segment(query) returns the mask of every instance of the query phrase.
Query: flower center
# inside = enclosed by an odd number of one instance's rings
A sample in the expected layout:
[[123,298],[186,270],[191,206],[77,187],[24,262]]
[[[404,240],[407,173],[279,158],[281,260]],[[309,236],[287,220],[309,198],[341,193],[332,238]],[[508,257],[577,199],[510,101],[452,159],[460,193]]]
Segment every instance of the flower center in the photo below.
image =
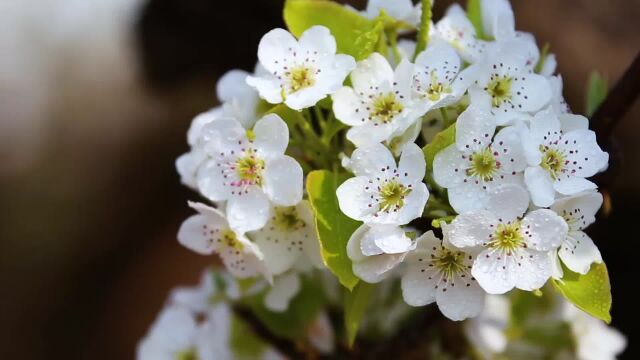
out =
[[440,99],[443,93],[451,93],[451,86],[445,85],[439,81],[436,73],[433,70],[430,75],[431,79],[430,84],[426,91],[426,97],[431,101],[436,101]]
[[292,93],[305,88],[313,86],[315,84],[315,80],[313,76],[313,72],[310,68],[303,66],[299,66],[291,70],[289,74],[290,92]]
[[238,159],[235,164],[235,169],[238,176],[240,180],[240,185],[262,185],[262,173],[265,164],[263,160],[256,157],[253,151],[249,150],[244,157]]
[[491,181],[495,172],[499,169],[500,163],[496,160],[494,155],[491,149],[488,147],[477,152],[470,156],[471,166],[466,170],[468,176],[477,177],[485,181]]
[[281,207],[275,209],[274,223],[280,230],[287,231],[293,231],[297,230],[306,226],[306,223],[299,217],[295,207]]
[[563,172],[566,156],[562,152],[556,149],[545,147],[541,145],[540,150],[543,154],[540,166],[548,172],[554,180]]
[[380,122],[385,123],[392,121],[394,117],[403,111],[403,105],[397,101],[395,94],[391,92],[386,94],[378,96],[372,103],[372,108],[370,112],[371,117],[374,118]]
[[195,349],[188,349],[179,352],[175,354],[174,358],[176,359],[174,360],[199,360],[199,357]]
[[520,221],[514,221],[516,222],[505,224],[502,223],[498,225],[494,234],[491,241],[490,246],[496,249],[506,251],[509,253],[524,245],[524,238],[521,233],[520,225]]
[[492,98],[492,103],[493,107],[499,107],[502,103],[510,101],[511,97],[511,90],[512,78],[505,76],[500,76],[494,75],[491,81],[487,86],[486,90]]
[[397,211],[399,209],[404,205],[404,200],[407,195],[410,194],[411,190],[402,184],[394,178],[395,179],[388,180],[385,184],[381,186],[379,190],[379,194],[381,198],[379,205],[379,211],[384,211],[388,212],[391,210]]
[[240,251],[244,249],[244,245],[237,239],[235,232],[229,229],[222,231],[222,233],[220,239],[222,241],[222,245],[230,249],[238,250]]
[[451,251],[445,248],[441,248],[435,256],[433,261],[434,266],[442,273],[445,278],[450,280],[457,274],[465,271],[466,268],[463,261],[464,261],[465,254],[461,252],[457,252]]

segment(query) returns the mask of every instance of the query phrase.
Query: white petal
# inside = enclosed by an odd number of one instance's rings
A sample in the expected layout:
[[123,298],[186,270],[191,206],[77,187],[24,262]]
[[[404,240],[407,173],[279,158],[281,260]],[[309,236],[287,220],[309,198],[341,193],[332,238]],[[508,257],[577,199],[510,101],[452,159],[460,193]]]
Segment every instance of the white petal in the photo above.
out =
[[363,224],[355,230],[348,241],[347,246],[347,254],[350,259],[355,262],[362,261],[367,257],[362,253],[361,246],[361,242],[363,238],[369,230],[371,228],[365,224]]
[[353,263],[352,268],[355,275],[364,281],[370,283],[376,283],[385,279],[395,267],[401,263],[405,256],[405,254],[381,254],[383,255],[370,256],[361,261]]
[[294,273],[290,273],[276,278],[272,287],[270,288],[265,297],[265,305],[267,309],[276,312],[283,312],[287,309],[291,300],[300,290],[301,286],[299,277],[300,276]]
[[469,285],[458,276],[456,276],[456,279],[447,287],[437,292],[436,298],[437,304],[441,312],[448,318],[455,321],[460,321],[468,318],[477,316],[482,310],[484,306],[485,291],[478,285],[476,281],[470,281]]
[[363,125],[349,129],[346,135],[347,139],[353,143],[357,147],[363,147],[389,140],[392,137],[394,128],[391,123],[385,123],[377,126],[372,122],[368,122]]
[[553,184],[554,189],[558,192],[564,195],[571,195],[586,191],[593,190],[597,189],[597,185],[592,182],[581,177],[573,176],[569,176],[567,177],[562,177],[555,181]]
[[187,349],[193,345],[194,338],[196,331],[196,322],[194,316],[186,308],[178,306],[171,306],[164,309],[151,327],[149,338],[153,339],[159,343],[164,345],[167,352],[174,352]]
[[524,253],[520,262],[521,266],[513,267],[515,271],[514,278],[515,286],[521,290],[530,291],[542,288],[546,282],[551,277],[552,269],[551,260],[547,252],[539,252],[534,250],[524,251]]
[[561,263],[560,265],[560,260],[558,256],[558,250],[553,250],[548,252],[548,255],[550,259],[551,267],[551,274],[552,278],[558,280],[562,279],[564,271],[563,271]]
[[[404,230],[397,226],[391,226],[379,225],[371,227],[371,230],[367,232],[362,241],[363,244],[369,242],[368,238],[372,239],[376,246],[386,254],[394,254],[403,253],[411,249],[412,243],[411,239],[406,236]],[[363,254],[367,255],[363,249]]]
[[554,211],[565,218],[568,218],[572,220],[570,226],[571,230],[580,230],[584,229],[595,221],[595,216],[603,202],[603,196],[597,192],[588,192],[565,198],[556,201],[551,208]]
[[557,215],[554,211],[546,209],[540,209],[528,213],[522,221],[521,226],[524,231],[528,233],[528,237],[524,237],[528,247],[541,251],[547,251],[559,247],[567,236],[568,226],[564,219]]
[[351,160],[351,165],[356,176],[363,176],[374,177],[381,172],[389,168],[392,172],[396,167],[396,163],[391,152],[383,145],[378,143],[363,147],[358,148],[352,153]]
[[439,185],[448,188],[452,188],[461,184],[466,177],[465,172],[468,162],[467,160],[463,159],[464,154],[457,149],[455,145],[451,145],[438,152],[433,161],[433,174],[435,182]]
[[413,264],[408,266],[406,273],[402,276],[401,285],[403,298],[406,303],[412,306],[423,306],[434,302],[437,290],[435,287],[439,279],[435,277],[431,277],[431,279],[423,273],[420,264]]
[[450,243],[459,248],[472,247],[484,244],[488,241],[493,232],[491,227],[497,223],[495,216],[491,213],[487,211],[477,211],[460,215],[447,227],[447,237]]
[[456,147],[461,151],[474,151],[485,147],[489,144],[495,131],[496,125],[493,119],[489,113],[484,111],[478,106],[471,105],[459,116],[456,125]]
[[509,222],[521,216],[525,213],[529,206],[529,197],[527,191],[519,185],[513,184],[505,184],[492,189],[489,193],[489,200],[486,209],[493,213],[496,217],[501,219],[505,222]]
[[555,55],[553,54],[548,54],[544,61],[543,67],[542,68],[540,72],[541,75],[548,77],[552,76],[555,72],[557,67],[557,60]]
[[354,126],[358,126],[366,122],[367,120],[360,108],[361,101],[354,91],[351,87],[343,87],[332,95],[334,113],[337,119],[347,125]]
[[407,18],[413,10],[413,3],[409,0],[369,0],[367,4],[366,10],[367,17],[371,18],[375,18],[380,15],[380,11],[384,11],[387,15],[399,20],[403,20]]
[[226,268],[229,273],[238,278],[243,278],[254,277],[260,274],[264,275],[267,281],[271,283],[272,281],[272,275],[264,264],[264,256],[258,247],[243,235],[236,233],[236,240],[242,245],[242,249],[230,248],[228,247],[224,249],[219,253]]
[[197,189],[197,171],[204,162],[206,158],[206,154],[200,148],[193,148],[191,151],[182,155],[176,159],[175,166],[180,178],[181,183],[194,189]]
[[582,177],[589,177],[594,175],[607,165],[609,157],[607,153],[601,150],[596,141],[596,136],[594,132],[590,130],[575,130],[564,134],[561,145],[567,155],[568,167],[571,171],[572,175]]
[[294,206],[302,200],[303,184],[303,172],[301,166],[292,157],[286,156],[282,156],[267,161],[265,165],[264,176],[264,190],[269,199],[276,204],[282,206]]
[[511,101],[517,111],[530,112],[537,111],[547,104],[548,104],[551,98],[551,88],[549,82],[544,76],[536,74],[525,74],[518,77],[514,78],[511,84]]
[[332,55],[336,53],[336,43],[335,39],[331,34],[328,28],[317,25],[311,27],[303,32],[299,39],[299,44],[302,50],[307,50],[311,52],[318,51],[320,56]]
[[365,188],[371,185],[367,177],[358,176],[346,180],[339,186],[336,192],[340,209],[344,214],[353,219],[363,221],[369,218],[378,210],[374,203],[370,208],[370,198]]
[[458,214],[462,214],[477,210],[484,209],[488,204],[489,198],[489,194],[483,187],[483,183],[476,184],[475,181],[467,181],[469,182],[464,182],[454,187],[449,188],[447,192],[448,194],[449,203]]
[[572,114],[566,113],[568,114],[561,114],[557,116],[560,122],[562,131],[565,133],[575,130],[588,130],[589,120],[585,117],[581,115],[577,114]]
[[262,77],[250,76],[246,78],[246,83],[257,90],[261,98],[272,104],[277,104],[283,101],[282,93],[282,89],[280,81],[275,77],[269,74]]
[[223,111],[221,107],[217,107],[203,113],[198,114],[192,121],[188,131],[187,136],[188,144],[193,147],[201,140],[202,136],[202,130],[205,125],[221,117]]
[[582,274],[587,274],[592,263],[602,263],[602,258],[599,250],[588,235],[581,231],[577,231],[569,233],[568,238],[561,246],[558,252],[558,255],[564,264],[572,271]]
[[414,143],[410,143],[405,145],[402,152],[399,163],[399,172],[402,179],[403,183],[410,183],[422,181],[425,175],[426,167],[426,163],[423,151]]
[[481,11],[483,24],[483,28],[487,35],[492,37],[496,37],[496,29],[497,31],[496,25],[497,19],[501,16],[511,16],[509,17],[514,18],[513,11],[509,2],[505,0],[484,0],[480,2],[481,6]]
[[212,201],[222,201],[226,200],[232,196],[233,187],[228,185],[228,179],[226,179],[223,171],[217,166],[218,162],[214,160],[209,160],[202,165],[196,173],[197,179],[197,187],[202,194],[204,196]]
[[526,168],[525,172],[524,179],[531,196],[531,200],[536,206],[546,207],[551,205],[554,201],[555,197],[554,182],[550,175],[545,170],[538,166]]
[[236,119],[228,117],[223,117],[210,122],[203,126],[202,131],[203,137],[206,142],[205,145],[205,149],[209,155],[216,156],[221,152],[225,152],[238,147],[238,142],[246,142],[246,131],[242,125]]
[[218,97],[221,102],[225,102],[230,101],[235,98],[241,98],[252,95],[253,91],[246,83],[246,79],[250,74],[242,70],[234,69],[225,73],[218,81],[216,85],[216,92]]
[[193,251],[203,255],[208,255],[214,252],[216,247],[216,241],[219,235],[219,231],[227,228],[228,226],[223,214],[211,207],[209,213],[195,215],[191,216],[182,223],[177,236],[179,243]]
[[261,63],[270,73],[281,70],[283,60],[290,58],[292,55],[290,49],[297,50],[298,48],[298,44],[295,38],[288,31],[278,28],[270,31],[261,38],[258,48],[258,57]]
[[253,189],[239,196],[234,196],[228,199],[226,211],[230,227],[240,232],[256,230],[264,226],[269,218],[270,212],[270,205],[268,197],[261,191],[257,189]]
[[366,59],[361,61],[357,64],[356,68],[351,74],[352,83],[354,90],[358,93],[363,93],[367,94],[371,91],[370,87],[374,86],[374,88],[383,84],[392,85],[394,78],[394,72],[387,60],[383,56],[378,53],[373,53]]
[[[288,107],[294,110],[301,110],[315,105],[319,101],[326,97],[329,91],[325,91],[321,85],[320,87],[320,81],[314,86],[301,89],[286,96],[285,103]],[[341,85],[341,80],[336,84]]]
[[515,285],[515,272],[518,265],[515,260],[511,257],[499,260],[496,259],[496,253],[492,253],[491,250],[485,250],[478,255],[472,268],[472,274],[483,289],[490,294],[502,294],[512,289]]
[[[360,250],[363,256],[371,256],[383,254],[384,252],[376,243],[378,235],[376,231],[371,231],[367,230],[363,235],[360,241]],[[378,225],[377,227],[378,229],[393,228],[393,226]],[[385,234],[380,235],[385,237]],[[387,236],[390,234],[386,234]]]
[[498,154],[496,157],[498,161],[500,161],[502,172],[507,173],[519,172],[524,171],[527,165],[527,161],[522,144],[522,139],[521,134],[524,130],[518,126],[510,126],[502,129],[496,135],[493,142],[492,147]]
[[421,217],[429,197],[429,192],[426,185],[421,182],[415,184],[409,195],[405,198],[403,207],[398,211],[396,220],[398,224],[403,225],[408,223],[413,220]]
[[258,152],[260,152],[265,157],[270,157],[284,154],[287,147],[289,139],[289,132],[286,124],[277,114],[268,114],[256,122],[253,131],[255,135],[254,143]]

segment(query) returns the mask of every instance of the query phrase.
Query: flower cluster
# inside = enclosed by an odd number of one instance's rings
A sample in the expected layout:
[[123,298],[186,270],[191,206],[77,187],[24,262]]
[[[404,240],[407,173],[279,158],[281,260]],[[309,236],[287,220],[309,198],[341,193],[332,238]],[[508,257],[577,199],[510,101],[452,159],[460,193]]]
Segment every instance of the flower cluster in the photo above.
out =
[[[538,293],[550,279],[561,286],[566,274],[589,278],[594,265],[603,263],[599,250],[584,231],[593,221],[604,199],[590,178],[607,168],[609,155],[600,148],[586,117],[572,113],[562,97],[562,78],[555,74],[556,58],[545,49],[540,50],[533,35],[516,30],[513,11],[507,0],[477,0],[475,16],[454,4],[438,22],[431,23],[428,0],[415,7],[411,1],[370,1],[364,12],[326,2],[288,1],[284,13],[290,30],[274,29],[264,35],[258,46],[258,63],[252,74],[234,69],[220,79],[217,90],[221,105],[195,117],[187,134],[190,150],[175,162],[182,181],[204,199],[188,204],[197,213],[184,221],[178,233],[179,243],[201,255],[218,254],[228,271],[244,290],[227,300],[262,306],[270,313],[286,313],[296,299],[317,305],[312,299],[341,304],[342,293],[334,291],[337,281],[355,294],[359,282],[398,284],[397,298],[414,307],[435,303],[446,317],[457,321],[480,316],[467,327],[470,342],[480,348],[488,333],[503,331],[483,324],[487,309],[514,289]],[[153,328],[150,339],[168,322],[180,322],[189,329],[189,341],[179,344],[201,352],[200,333],[212,329],[169,307]],[[302,25],[306,20],[290,14],[298,8],[315,13],[310,24]],[[197,301],[199,309],[211,309],[210,293]],[[418,30],[417,41],[396,38]],[[350,26],[364,24],[355,40]],[[352,20],[339,28],[339,18]],[[315,346],[329,353],[331,346]]]

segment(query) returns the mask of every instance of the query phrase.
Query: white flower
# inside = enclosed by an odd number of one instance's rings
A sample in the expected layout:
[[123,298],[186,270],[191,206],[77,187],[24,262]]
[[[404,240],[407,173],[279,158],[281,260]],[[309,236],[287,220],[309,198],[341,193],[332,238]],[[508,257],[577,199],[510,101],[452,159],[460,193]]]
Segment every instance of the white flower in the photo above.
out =
[[402,61],[394,71],[384,56],[374,52],[369,58],[359,62],[356,68],[351,74],[352,87],[343,87],[332,95],[333,103],[333,110],[337,119],[352,127],[347,133],[347,139],[359,147],[389,140],[394,136],[402,133],[422,115],[421,110],[411,96],[411,79],[413,72],[413,65],[406,59]]
[[[258,94],[255,89],[249,86],[246,81],[251,74],[242,70],[235,69],[227,72],[218,80],[216,90],[218,98],[222,104],[223,111],[225,116],[233,117],[241,123],[244,128],[248,129],[252,128],[258,116],[257,109],[260,99]],[[258,65],[256,68],[256,76],[260,76],[266,74],[266,70]]]
[[558,250],[558,255],[564,264],[572,271],[582,274],[586,274],[589,270],[592,263],[602,263],[602,258],[600,252],[589,236],[582,231],[595,221],[595,216],[603,201],[602,195],[596,192],[590,192],[565,198],[556,201],[550,208],[564,218],[570,228],[567,236]]
[[539,110],[549,103],[551,96],[551,88],[548,81],[544,76],[533,73],[531,69],[529,54],[530,42],[523,40],[515,39],[496,44],[484,60],[478,64],[481,68],[477,74],[476,85],[471,87],[469,91],[472,104],[480,104],[484,107],[489,107],[498,125],[503,125],[511,123],[517,120],[529,120],[530,114]]
[[552,94],[549,106],[557,115],[571,113],[570,109],[564,98],[562,91],[563,91],[563,82],[562,78],[559,74],[558,76],[552,76],[548,78],[551,88]]
[[189,202],[190,206],[199,212],[184,221],[181,226],[178,233],[178,240],[182,245],[199,254],[208,255],[215,252],[220,255],[228,271],[235,276],[241,278],[251,277],[262,274],[271,282],[271,275],[264,263],[264,257],[259,248],[242,234],[231,229],[224,215],[219,211],[201,203]]
[[522,172],[526,166],[526,159],[521,145],[520,132],[515,126],[506,127],[500,130],[492,140],[496,127],[490,115],[475,105],[470,105],[458,118],[456,125],[456,139],[455,144],[449,146],[438,153],[434,159],[433,168],[434,179],[439,185],[448,189],[448,196],[450,204],[458,213],[462,213],[483,208],[488,200],[488,193],[498,186],[507,183],[522,183]]
[[[399,227],[390,225],[375,225],[369,226],[363,223],[351,236],[347,245],[347,255],[352,261],[352,269],[355,275],[366,282],[371,283],[376,283],[382,281],[391,274],[392,270],[396,268],[405,258],[410,250],[415,249],[415,243],[405,234],[404,230]],[[404,251],[399,251],[395,249],[404,249]]]
[[265,264],[273,275],[282,274],[293,267],[300,260],[320,268],[323,266],[319,246],[319,241],[317,237],[313,215],[308,201],[301,201],[296,207],[275,207],[267,224],[261,229],[247,234],[260,248],[265,258]]
[[209,123],[206,127],[208,139],[205,148],[210,158],[198,173],[198,186],[203,195],[214,201],[227,201],[227,217],[232,228],[241,231],[249,231],[259,229],[265,225],[270,215],[270,201],[279,206],[294,206],[302,200],[302,167],[291,157],[284,155],[289,139],[289,132],[286,124],[278,115],[270,114],[259,120],[251,131],[246,131],[235,119],[225,118]]
[[461,71],[462,64],[460,58],[453,47],[446,43],[441,42],[430,46],[418,55],[415,61],[415,68],[412,80],[412,89],[421,100],[426,112],[428,110],[441,108],[458,102],[475,79],[475,73],[478,68],[474,66],[469,67]]
[[460,215],[446,228],[446,236],[453,245],[462,248],[481,246],[483,249],[475,260],[471,272],[483,289],[491,294],[502,294],[514,288],[530,291],[542,287],[551,275],[551,260],[547,253],[557,247],[566,239],[568,227],[564,220],[553,211],[546,209],[541,209],[530,212],[523,216],[529,204],[527,192],[518,185],[508,184],[493,190],[486,210],[479,210]]
[[466,15],[465,11],[457,4],[453,4],[448,9],[444,17],[436,23],[430,37],[435,40],[442,40],[450,44],[456,49],[459,54],[465,61],[473,64],[483,58],[488,42],[476,39],[476,31],[473,25]]
[[411,0],[368,0],[364,15],[369,18],[373,19],[379,16],[382,10],[389,16],[397,20],[413,26],[418,26],[420,22],[421,10],[421,3],[414,5]]
[[198,324],[193,314],[183,307],[179,306],[171,306],[164,309],[152,326],[148,334],[138,345],[137,360],[166,360],[185,359],[218,360],[229,360],[233,359],[229,343],[231,320],[230,310],[227,306],[219,305],[209,315],[204,323]]
[[202,273],[200,283],[194,287],[179,287],[172,290],[170,296],[170,302],[184,307],[195,313],[201,314],[205,313],[211,306],[210,300],[216,292],[222,290],[217,288],[211,269],[205,269]]
[[594,318],[583,312],[567,302],[566,301],[564,316],[569,323],[571,331],[576,343],[576,355],[579,360],[614,360],[623,352],[627,345],[627,338],[614,328],[608,326],[601,320]]
[[[351,166],[356,176],[345,181],[337,190],[337,195],[340,208],[345,215],[368,224],[380,224],[403,225],[421,216],[429,196],[428,189],[422,181],[426,166],[422,150],[416,145],[412,143],[404,147],[398,167],[392,154],[384,145],[378,144],[356,149],[353,153],[351,159]],[[401,252],[407,249],[396,249]],[[394,250],[386,249],[390,252]]]
[[331,323],[329,317],[325,311],[321,311],[311,323],[307,329],[307,337],[311,345],[323,354],[332,354],[335,348],[335,334]]
[[313,106],[320,100],[339,89],[347,75],[355,66],[355,60],[350,56],[336,53],[336,41],[325,26],[313,26],[304,32],[297,41],[289,32],[282,29],[274,29],[264,35],[259,44],[258,51],[258,57],[261,64],[269,73],[262,76],[249,76],[246,83],[257,89],[261,97],[270,103],[275,104],[283,102],[290,108],[297,110]]
[[484,308],[479,316],[469,320],[465,325],[464,331],[468,339],[478,352],[486,359],[493,359],[495,355],[504,352],[507,346],[507,338],[505,331],[509,325],[510,311],[510,304],[507,296],[495,295],[487,295]]
[[458,321],[478,315],[483,307],[485,294],[471,274],[473,256],[450,246],[436,237],[431,230],[418,238],[416,249],[409,254],[405,260],[408,266],[401,282],[403,297],[406,303],[413,306],[422,306],[436,302],[441,312],[450,319]]
[[596,141],[596,136],[594,132],[588,129],[588,120],[582,116],[569,114],[556,116],[551,108],[537,114],[531,122],[530,129],[523,137],[523,142],[529,165],[525,172],[525,181],[530,192],[534,204],[542,207],[551,206],[556,196],[556,192],[565,195],[571,195],[597,188],[595,184],[585,178],[593,176],[608,164],[608,154],[602,151]]

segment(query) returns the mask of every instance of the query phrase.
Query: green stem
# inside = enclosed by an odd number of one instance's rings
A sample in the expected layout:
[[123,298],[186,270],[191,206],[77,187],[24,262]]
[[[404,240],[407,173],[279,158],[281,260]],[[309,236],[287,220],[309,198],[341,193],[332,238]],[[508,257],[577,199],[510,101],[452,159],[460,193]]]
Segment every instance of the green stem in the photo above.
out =
[[431,8],[431,0],[421,0],[422,7],[421,22],[417,36],[417,40],[416,47],[413,57],[414,60],[420,53],[426,49],[428,43],[429,31],[430,24],[432,15]]
[[387,37],[389,40],[390,45],[392,49],[393,54],[396,64],[398,64],[401,60],[401,55],[398,48],[397,41],[398,34],[396,28],[387,31]]

